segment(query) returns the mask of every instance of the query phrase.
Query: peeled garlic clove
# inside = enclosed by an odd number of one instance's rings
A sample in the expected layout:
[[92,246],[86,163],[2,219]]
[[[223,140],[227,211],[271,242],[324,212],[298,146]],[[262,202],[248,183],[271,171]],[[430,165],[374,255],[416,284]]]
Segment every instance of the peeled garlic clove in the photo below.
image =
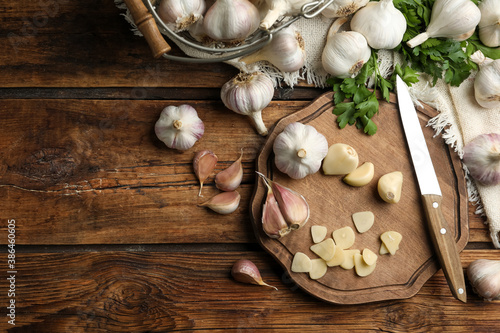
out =
[[482,0],[478,6],[480,10],[481,14],[481,18],[479,24],[479,37],[482,43],[489,47],[496,47],[500,46],[500,5],[498,0]]
[[469,57],[472,61],[479,65],[479,70],[474,81],[474,96],[479,105],[485,108],[491,108],[500,107],[500,59],[493,60],[484,56],[484,55],[481,51],[477,51]]
[[158,14],[162,20],[166,23],[176,32],[187,30],[189,27],[200,19],[206,10],[206,5],[205,0],[162,0],[158,8]]
[[377,2],[370,2],[364,7],[357,11],[354,15],[351,21],[351,29],[362,34],[366,39],[369,46],[375,49],[392,49],[398,46],[401,42],[407,26],[406,20],[404,16],[399,10],[395,8],[392,0],[381,0]]
[[323,162],[323,172],[327,175],[341,175],[348,174],[352,172],[358,167],[359,159],[358,155],[354,148],[346,144],[341,143],[337,143],[332,145],[328,148],[328,152]]
[[421,44],[431,37],[441,37],[453,39],[460,41],[467,39],[473,33],[481,18],[481,13],[478,7],[470,0],[436,0],[432,8],[430,21],[425,32],[418,35],[406,43],[411,49]]
[[270,287],[276,290],[278,290],[277,288],[266,283],[262,279],[260,272],[256,266],[252,261],[245,259],[240,259],[234,263],[231,270],[231,274],[236,281],[246,283],[260,285]]
[[258,133],[263,136],[267,135],[268,131],[262,119],[262,110],[269,105],[274,95],[274,88],[273,83],[269,76],[263,73],[257,72],[252,73],[241,73],[236,76],[224,84],[221,89],[221,99],[226,107],[236,113],[248,116],[251,120]]
[[167,147],[180,150],[186,150],[190,148],[201,138],[204,133],[204,125],[202,121],[199,117],[195,109],[189,105],[186,104],[178,106],[169,106],[163,109],[159,118],[155,125],[155,132],[157,136]]
[[199,180],[200,184],[199,196],[201,196],[201,192],[203,187],[204,182],[213,171],[218,160],[217,156],[209,150],[198,151],[195,156],[193,160],[193,166],[195,173]]
[[300,228],[308,221],[310,214],[309,206],[304,197],[296,192],[273,181],[269,179],[262,174],[257,172],[259,175],[267,184],[271,186],[273,193],[284,219],[292,231]]
[[234,212],[238,208],[240,200],[240,195],[236,190],[231,192],[224,192],[216,195],[209,200],[199,205],[202,206],[207,207],[216,212],[220,214],[229,214]]
[[369,162],[365,162],[365,163],[344,177],[343,181],[349,185],[358,187],[367,185],[374,177],[374,167],[373,163]]
[[467,275],[470,282],[473,287],[474,292],[483,297],[489,301],[500,299],[500,260],[479,259],[472,262],[467,269]]
[[365,37],[358,32],[352,31],[337,32],[340,27],[348,20],[344,17],[336,20],[332,25],[328,33],[327,41],[322,53],[322,65],[324,70],[335,77],[344,78],[355,76],[363,66],[369,59],[371,55],[371,49],[368,45]]
[[263,47],[259,50],[247,56],[240,58],[240,62],[247,64],[252,64],[261,61],[267,61],[283,72],[296,72],[304,66],[306,54],[305,52],[304,41],[299,31],[292,25],[283,29],[276,33],[274,33],[271,42]]
[[303,124],[298,122],[288,124],[285,128],[275,139],[273,146],[273,150],[275,157],[275,165],[279,170],[294,179],[300,179],[315,173],[320,169],[322,161],[328,153],[328,144],[326,138],[312,126]]
[[263,206],[262,221],[263,230],[269,237],[274,238],[279,238],[283,237],[289,233],[290,229],[283,216],[270,186],[266,184],[268,187],[268,191],[266,201]]
[[238,42],[243,40],[258,29],[260,22],[260,17],[258,9],[252,3],[247,0],[217,0],[207,11],[204,18],[203,25],[205,31],[207,35],[217,41],[230,42]]
[[500,184],[500,134],[492,133],[478,136],[464,146],[464,150],[463,161],[472,177],[479,182],[485,185],[495,185]]
[[378,184],[378,192],[380,196],[385,202],[392,203],[397,203],[400,201],[402,189],[403,178],[403,174],[399,171],[395,171],[384,175],[379,179]]
[[241,161],[243,154],[243,149],[239,158],[239,159],[234,162],[231,166],[217,174],[215,179],[216,187],[223,191],[232,191],[236,190],[241,183],[243,175],[243,170]]

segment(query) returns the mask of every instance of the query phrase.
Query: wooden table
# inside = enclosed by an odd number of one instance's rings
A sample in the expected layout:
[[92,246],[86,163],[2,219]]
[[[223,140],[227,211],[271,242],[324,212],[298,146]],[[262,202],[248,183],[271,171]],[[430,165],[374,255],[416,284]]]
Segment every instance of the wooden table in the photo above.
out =
[[[1,1],[0,104],[1,144],[0,185],[0,242],[2,247],[0,297],[3,313],[0,326],[4,332],[155,332],[229,329],[233,331],[273,330],[314,331],[325,329],[332,331],[490,332],[499,330],[500,302],[485,302],[473,293],[469,284],[468,303],[463,304],[452,297],[441,270],[435,274],[414,298],[357,305],[334,305],[321,301],[297,288],[280,267],[258,244],[250,223],[249,204],[254,186],[255,159],[265,140],[254,132],[246,119],[225,109],[219,97],[219,88],[238,71],[226,64],[192,65],[153,59],[143,38],[134,36],[112,1]],[[245,150],[241,206],[234,214],[221,216],[199,206],[198,187],[191,163],[195,151],[208,148],[216,152],[220,161],[215,171],[220,171],[238,157],[241,147]],[[188,103],[198,110],[206,124],[206,133],[195,149],[180,153],[167,149],[154,135],[153,125],[166,105]],[[275,98],[264,114],[264,120],[270,127],[283,117],[301,109],[325,91],[302,84],[292,90],[285,87],[277,89]],[[464,268],[477,258],[500,259],[500,252],[492,248],[484,218],[474,214],[475,206],[469,205],[470,240],[461,257]],[[238,258],[248,258],[257,264],[267,282],[278,287],[279,291],[237,282],[230,277],[230,267]],[[9,230],[15,230],[15,267],[8,268]],[[13,299],[15,303],[15,327],[5,313]],[[205,197],[217,193],[211,177],[204,190]]]

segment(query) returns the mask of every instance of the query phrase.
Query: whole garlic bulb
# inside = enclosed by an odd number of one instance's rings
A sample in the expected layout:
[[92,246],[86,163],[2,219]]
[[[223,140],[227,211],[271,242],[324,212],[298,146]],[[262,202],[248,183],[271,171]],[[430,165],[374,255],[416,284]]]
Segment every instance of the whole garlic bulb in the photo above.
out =
[[266,127],[262,119],[262,110],[269,105],[274,95],[274,88],[273,83],[269,76],[259,72],[253,73],[241,73],[230,80],[223,85],[221,91],[221,98],[225,106],[236,113],[248,116],[259,134],[265,136],[268,132]]
[[297,14],[301,11],[302,6],[311,0],[265,0],[268,10],[265,16],[259,25],[261,29],[267,30],[277,21],[279,17],[284,16],[291,16]]
[[365,6],[370,0],[336,0],[330,5],[324,9],[321,13],[324,16],[328,18],[345,17],[355,13],[359,9]]
[[351,29],[362,34],[366,39],[369,46],[375,49],[393,49],[401,43],[404,34],[406,30],[406,20],[404,16],[399,10],[394,7],[392,0],[381,0],[378,2],[370,2],[364,7],[357,11],[354,15],[351,22]]
[[432,8],[431,17],[429,24],[425,32],[418,35],[406,43],[412,48],[421,44],[431,37],[441,37],[453,39],[459,41],[465,40],[472,35],[481,18],[481,13],[478,7],[470,0],[436,0]]
[[500,134],[492,133],[484,134],[478,136],[464,146],[463,153],[463,161],[472,177],[479,182],[485,185],[495,185],[500,184]]
[[485,108],[491,108],[500,107],[500,59],[493,60],[484,56],[484,55],[481,51],[477,51],[469,58],[479,65],[479,71],[475,77],[474,86],[474,90],[475,98],[479,105]]
[[186,150],[190,148],[201,138],[204,133],[204,125],[202,121],[199,117],[195,109],[189,105],[185,104],[178,106],[169,106],[163,109],[159,118],[155,125],[155,132],[158,138],[165,143],[167,147],[180,150]]
[[358,32],[352,31],[337,32],[341,25],[348,20],[344,17],[336,20],[332,25],[328,33],[327,41],[322,53],[322,65],[326,72],[336,77],[345,78],[355,76],[357,73],[369,59],[371,55],[371,50],[364,36]]
[[475,292],[489,301],[500,299],[500,260],[479,259],[472,262],[467,269],[467,276]]
[[208,10],[204,17],[203,26],[206,34],[211,38],[218,41],[229,42],[237,42],[243,40],[258,29],[260,22],[260,17],[258,9],[252,3],[247,0],[217,0]]
[[304,40],[298,30],[292,25],[276,33],[270,43],[259,50],[247,56],[240,58],[240,61],[247,64],[251,64],[260,61],[267,61],[283,72],[294,72],[300,69],[304,66],[306,55],[305,51]]
[[481,18],[479,24],[479,37],[482,43],[490,47],[496,47],[500,46],[500,0],[482,0],[478,6],[480,10],[481,14]]
[[205,0],[162,0],[158,8],[158,14],[163,21],[172,27],[175,32],[187,30],[189,27],[200,19],[206,10],[206,5]]
[[312,126],[303,124],[298,122],[294,122],[286,126],[284,130],[276,137],[273,145],[273,149],[275,157],[275,165],[279,170],[294,179],[301,179],[318,171],[321,166],[322,161],[328,153],[328,143],[325,137]]

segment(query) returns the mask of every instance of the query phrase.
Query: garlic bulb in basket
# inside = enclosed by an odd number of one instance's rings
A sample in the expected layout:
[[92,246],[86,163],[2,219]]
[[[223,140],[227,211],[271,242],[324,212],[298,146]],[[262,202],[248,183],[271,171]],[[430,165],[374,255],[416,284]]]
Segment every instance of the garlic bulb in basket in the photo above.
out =
[[332,25],[328,33],[327,41],[322,53],[322,65],[326,72],[336,77],[343,78],[354,76],[370,58],[371,54],[371,50],[364,36],[358,32],[352,31],[337,32],[340,27],[347,21],[347,18],[343,17],[336,20]]
[[262,119],[262,111],[271,101],[274,95],[274,88],[272,80],[265,74],[258,72],[253,73],[241,73],[236,76],[224,84],[221,90],[221,98],[225,106],[229,109],[239,114],[249,116],[254,126],[259,134],[265,136],[268,132],[266,127]]
[[325,137],[312,126],[296,122],[288,125],[285,128],[275,139],[273,146],[273,150],[275,157],[275,165],[279,170],[294,179],[300,179],[305,177],[318,171],[321,166],[322,161],[328,153],[328,143]]
[[187,30],[189,27],[200,19],[206,10],[206,5],[205,0],[162,0],[158,8],[158,14],[162,20],[170,26],[176,32]]
[[481,18],[481,13],[478,7],[470,0],[436,0],[432,8],[431,17],[430,21],[425,32],[418,35],[406,43],[412,48],[421,44],[431,37],[441,37],[453,39],[459,41],[465,40],[472,35]]
[[375,49],[392,49],[400,44],[407,27],[405,17],[399,10],[394,7],[392,0],[381,0],[378,2],[370,2],[364,7],[357,11],[354,15],[351,22],[351,29],[362,34],[366,39],[369,46]]
[[345,17],[355,13],[359,9],[365,6],[370,0],[335,0],[332,4],[325,8],[321,13],[324,16],[328,18]]
[[482,0],[478,6],[480,10],[481,14],[481,18],[479,24],[479,37],[482,43],[490,47],[496,47],[500,46],[500,0]]
[[216,2],[210,7],[205,15],[203,25],[205,32],[209,37],[217,41],[230,42],[238,42],[243,40],[258,29],[260,21],[260,17],[258,9],[252,3],[247,0],[216,0]]
[[484,56],[484,55],[481,51],[477,51],[469,58],[479,65],[479,71],[475,77],[474,86],[474,92],[475,98],[479,105],[485,108],[491,108],[500,107],[500,59],[493,60]]
[[202,121],[198,116],[196,110],[190,105],[185,104],[178,106],[169,106],[163,109],[159,118],[155,125],[155,132],[158,138],[162,141],[170,148],[181,150],[186,150],[190,148],[195,144],[197,140],[201,138],[204,132],[204,125]]

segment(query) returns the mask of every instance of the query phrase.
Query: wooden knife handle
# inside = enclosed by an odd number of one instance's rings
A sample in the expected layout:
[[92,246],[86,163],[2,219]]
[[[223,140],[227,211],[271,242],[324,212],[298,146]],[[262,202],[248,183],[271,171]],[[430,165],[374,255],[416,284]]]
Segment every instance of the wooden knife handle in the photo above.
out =
[[454,297],[466,303],[466,293],[463,269],[461,263],[459,255],[454,238],[453,233],[444,217],[441,209],[442,197],[438,195],[427,194],[422,196],[424,208],[431,236],[435,250],[448,283]]
[[164,53],[168,53],[171,49],[169,45],[165,40],[160,32],[152,15],[141,0],[123,0],[131,13],[135,23],[139,30],[144,36],[152,51],[155,58],[160,58]]

